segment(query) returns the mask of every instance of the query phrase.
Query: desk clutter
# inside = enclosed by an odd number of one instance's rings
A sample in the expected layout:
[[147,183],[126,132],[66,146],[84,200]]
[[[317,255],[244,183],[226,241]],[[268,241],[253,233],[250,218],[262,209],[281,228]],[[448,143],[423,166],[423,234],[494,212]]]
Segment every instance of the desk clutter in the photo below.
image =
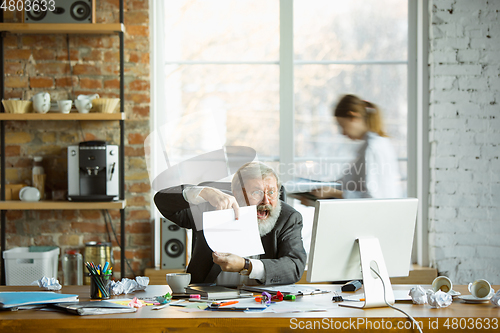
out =
[[[139,317],[156,318],[154,313],[158,311],[169,311],[168,317],[175,316],[175,312],[183,313],[202,312],[274,313],[331,312],[337,312],[339,303],[352,302],[360,302],[362,295],[356,292],[341,292],[340,286],[326,285],[321,285],[321,293],[286,294],[286,290],[311,288],[315,290],[314,286],[309,285],[269,286],[271,293],[266,291],[252,293],[249,297],[212,300],[207,299],[198,294],[185,293],[179,296],[173,293],[168,285],[155,285],[142,290],[136,290],[127,295],[114,296],[110,293],[109,299],[90,300],[90,286],[64,286],[60,292],[42,291],[13,291],[11,286],[9,291],[0,292],[0,310],[59,310],[58,312],[82,316],[121,313],[129,313],[136,318],[134,312],[140,312]],[[476,306],[456,297],[452,303],[460,303],[464,306]],[[395,296],[398,292],[409,294],[405,285],[394,289]],[[495,295],[486,301],[498,306],[493,300],[500,298],[500,291]],[[459,286],[459,291],[465,292],[467,286]],[[487,307],[491,308],[493,305],[483,304],[481,308]],[[411,301],[405,303],[400,307],[407,307]],[[469,290],[474,290],[473,282]],[[228,288],[234,291],[238,289]],[[414,309],[421,308],[413,306]]]
[[432,283],[432,289],[424,290],[423,286],[417,286],[412,288],[409,293],[414,304],[421,305],[427,304],[434,308],[448,307],[453,302],[453,298],[457,298],[467,303],[477,304],[490,302],[496,306],[500,306],[500,290],[498,290],[496,294],[490,283],[482,278],[468,284],[468,290],[472,295],[463,295],[459,292],[453,290],[453,283],[447,276],[438,276]]

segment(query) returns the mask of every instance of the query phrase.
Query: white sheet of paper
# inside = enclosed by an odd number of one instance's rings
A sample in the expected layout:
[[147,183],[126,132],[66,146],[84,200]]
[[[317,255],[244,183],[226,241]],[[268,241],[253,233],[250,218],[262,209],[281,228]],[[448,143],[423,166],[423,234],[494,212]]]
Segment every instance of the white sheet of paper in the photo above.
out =
[[245,257],[255,255],[264,254],[264,250],[262,244],[258,228],[257,215],[257,211],[256,206],[239,207],[239,220],[235,219],[234,209],[212,211],[203,213],[203,232],[208,245],[213,251],[221,253],[230,253]]

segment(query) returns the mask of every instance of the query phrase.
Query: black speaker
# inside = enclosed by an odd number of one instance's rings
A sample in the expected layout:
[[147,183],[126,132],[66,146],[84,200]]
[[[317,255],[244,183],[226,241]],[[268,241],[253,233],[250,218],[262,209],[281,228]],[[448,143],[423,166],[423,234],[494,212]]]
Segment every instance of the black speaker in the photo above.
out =
[[27,11],[24,11],[24,23],[95,23],[95,0],[63,0],[41,1],[32,0],[30,3],[31,10]]
[[170,221],[162,217],[161,222],[161,269],[185,269],[186,265],[186,231]]

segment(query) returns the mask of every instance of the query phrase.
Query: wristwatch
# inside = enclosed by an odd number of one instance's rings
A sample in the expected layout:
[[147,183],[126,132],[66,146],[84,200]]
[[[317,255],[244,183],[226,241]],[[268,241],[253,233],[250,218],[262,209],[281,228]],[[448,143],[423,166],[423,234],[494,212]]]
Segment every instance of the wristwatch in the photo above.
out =
[[249,270],[250,264],[250,260],[248,258],[244,258],[245,260],[244,268],[240,271],[239,272],[240,275],[243,275],[248,276],[250,274]]

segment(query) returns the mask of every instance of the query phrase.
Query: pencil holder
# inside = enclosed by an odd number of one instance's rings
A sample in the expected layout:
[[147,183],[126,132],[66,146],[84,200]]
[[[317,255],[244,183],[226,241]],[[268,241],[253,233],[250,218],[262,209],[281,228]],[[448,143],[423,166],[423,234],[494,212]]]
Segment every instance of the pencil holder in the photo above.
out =
[[98,276],[90,275],[90,281],[91,279],[90,288],[90,298],[93,299],[109,299],[109,285],[110,281],[109,278],[105,278],[104,276]]

